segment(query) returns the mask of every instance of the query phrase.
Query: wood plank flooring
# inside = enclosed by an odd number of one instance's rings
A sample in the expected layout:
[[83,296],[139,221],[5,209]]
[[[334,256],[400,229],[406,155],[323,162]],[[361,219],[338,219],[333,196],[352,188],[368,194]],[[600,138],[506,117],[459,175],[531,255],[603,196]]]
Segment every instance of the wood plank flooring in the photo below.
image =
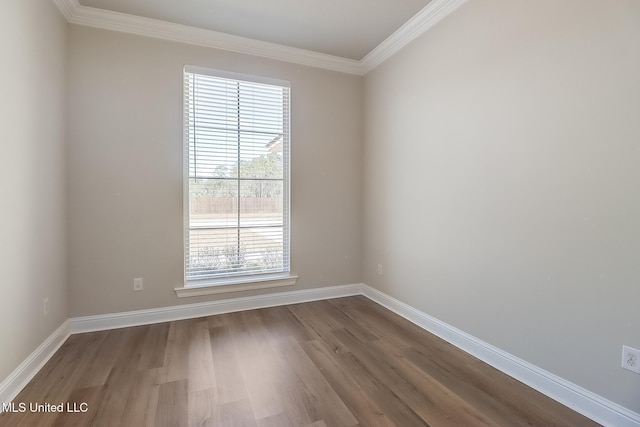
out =
[[[597,426],[594,422],[553,401],[363,297],[348,297],[153,325],[74,335],[69,339],[13,402],[27,404],[27,413],[1,413],[0,426],[61,426],[193,427],[199,426],[312,427],[351,426]],[[31,413],[28,406],[34,402],[55,404],[86,405],[86,412]]]

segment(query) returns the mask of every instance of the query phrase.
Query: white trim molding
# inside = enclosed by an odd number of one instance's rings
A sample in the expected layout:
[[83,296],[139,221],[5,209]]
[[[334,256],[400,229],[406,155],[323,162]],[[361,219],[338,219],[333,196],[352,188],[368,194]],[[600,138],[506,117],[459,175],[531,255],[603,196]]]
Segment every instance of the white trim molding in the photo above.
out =
[[[35,376],[67,339],[70,335],[70,329],[68,321],[65,321],[41,344],[4,380],[0,384],[0,404],[11,402],[18,394]],[[2,408],[0,405],[0,412]]]
[[69,319],[71,333],[79,333],[120,328],[202,317],[226,313],[285,305],[357,295],[361,295],[362,284],[345,285],[315,288],[227,299],[222,300],[165,307],[143,310],[73,318]]
[[295,284],[299,276],[287,274],[264,275],[241,277],[231,277],[199,282],[189,285],[183,287],[175,288],[175,292],[179,298],[243,291],[296,285]]
[[283,61],[350,74],[360,74],[360,65],[359,61],[287,46],[179,24],[80,5],[78,0],[53,0],[69,23],[127,33],[229,51]]
[[69,23],[144,36],[183,43],[230,51],[350,74],[364,75],[379,65],[467,1],[468,0],[433,0],[426,6],[361,60],[355,60],[229,34],[210,30],[96,8],[81,5],[78,0],[52,0]]
[[618,427],[640,427],[640,414],[634,412],[581,387],[540,368],[458,329],[388,295],[367,285],[362,285],[362,291],[363,295],[426,330],[521,382],[581,414],[605,426]]
[[373,70],[412,41],[416,39],[458,8],[468,1],[466,0],[432,0],[429,4],[420,11],[386,39],[375,48],[360,61],[361,74],[364,75]]

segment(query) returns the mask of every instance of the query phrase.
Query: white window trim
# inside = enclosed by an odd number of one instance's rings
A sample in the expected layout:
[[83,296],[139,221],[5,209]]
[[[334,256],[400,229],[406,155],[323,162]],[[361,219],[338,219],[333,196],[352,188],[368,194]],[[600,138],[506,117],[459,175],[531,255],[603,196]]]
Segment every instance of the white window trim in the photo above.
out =
[[[184,286],[175,288],[177,297],[182,298],[261,289],[276,287],[292,286],[296,284],[298,276],[289,271],[274,273],[232,276],[192,281],[184,280]],[[209,75],[226,78],[290,87],[290,83],[288,81],[225,71],[185,65],[183,71],[183,77],[185,72]],[[285,204],[286,214],[289,218],[288,225],[284,231],[286,238],[290,239],[290,208],[291,200],[290,189],[291,169],[290,160],[286,162],[285,183],[286,199]],[[189,158],[185,155],[183,171],[183,215],[189,215],[188,185],[189,169]],[[289,145],[289,160],[291,155]],[[289,240],[289,255],[291,249]]]
[[183,287],[175,288],[175,292],[179,298],[209,295],[215,294],[244,291],[277,287],[292,286],[296,284],[298,276],[290,273],[276,273],[272,274],[228,277],[195,282]]
[[185,65],[184,68],[184,72],[211,76],[214,77],[226,78],[236,80],[241,80],[255,83],[259,83],[277,86],[289,87],[290,83],[289,81],[265,77],[226,71],[195,66]]

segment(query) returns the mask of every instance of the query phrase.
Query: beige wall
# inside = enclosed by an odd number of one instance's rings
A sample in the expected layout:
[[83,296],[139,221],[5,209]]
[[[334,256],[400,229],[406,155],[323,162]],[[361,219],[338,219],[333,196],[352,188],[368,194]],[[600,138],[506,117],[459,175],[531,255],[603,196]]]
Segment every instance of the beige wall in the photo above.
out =
[[[70,308],[71,316],[93,315],[242,296],[250,293],[237,293],[213,297],[177,298],[173,289],[183,283],[182,217],[182,68],[187,64],[289,80],[292,92],[292,175],[291,266],[300,277],[295,288],[276,289],[270,292],[355,283],[361,280],[360,234],[361,200],[362,80],[358,77],[227,52],[82,27],[70,26],[70,85],[69,204]],[[134,277],[145,277],[145,291],[133,293],[132,284]]]
[[[66,23],[51,3],[37,0],[4,1],[0,18],[0,50],[2,54],[2,66],[0,70],[0,142],[1,146],[0,193],[2,199],[0,213],[0,296],[0,381],[6,377],[67,318],[66,269],[65,239],[64,112],[66,45]],[[45,317],[43,313],[43,301],[47,296],[50,302],[50,313]]]
[[[363,270],[364,282],[494,345],[633,410],[640,411],[639,375],[620,369],[622,344],[640,348],[640,59],[640,3],[634,0],[598,1],[525,1],[471,0],[365,78],[365,110]],[[376,275],[376,263],[384,263],[384,276]]]

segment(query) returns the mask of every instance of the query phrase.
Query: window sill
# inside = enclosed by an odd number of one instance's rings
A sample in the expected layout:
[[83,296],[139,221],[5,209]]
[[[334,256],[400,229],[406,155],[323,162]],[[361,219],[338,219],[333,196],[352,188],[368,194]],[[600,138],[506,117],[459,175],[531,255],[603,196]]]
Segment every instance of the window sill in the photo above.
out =
[[194,282],[187,284],[183,287],[175,288],[176,296],[181,298],[242,291],[295,285],[299,276],[288,273],[283,273],[279,274],[259,275],[240,277],[233,277]]

